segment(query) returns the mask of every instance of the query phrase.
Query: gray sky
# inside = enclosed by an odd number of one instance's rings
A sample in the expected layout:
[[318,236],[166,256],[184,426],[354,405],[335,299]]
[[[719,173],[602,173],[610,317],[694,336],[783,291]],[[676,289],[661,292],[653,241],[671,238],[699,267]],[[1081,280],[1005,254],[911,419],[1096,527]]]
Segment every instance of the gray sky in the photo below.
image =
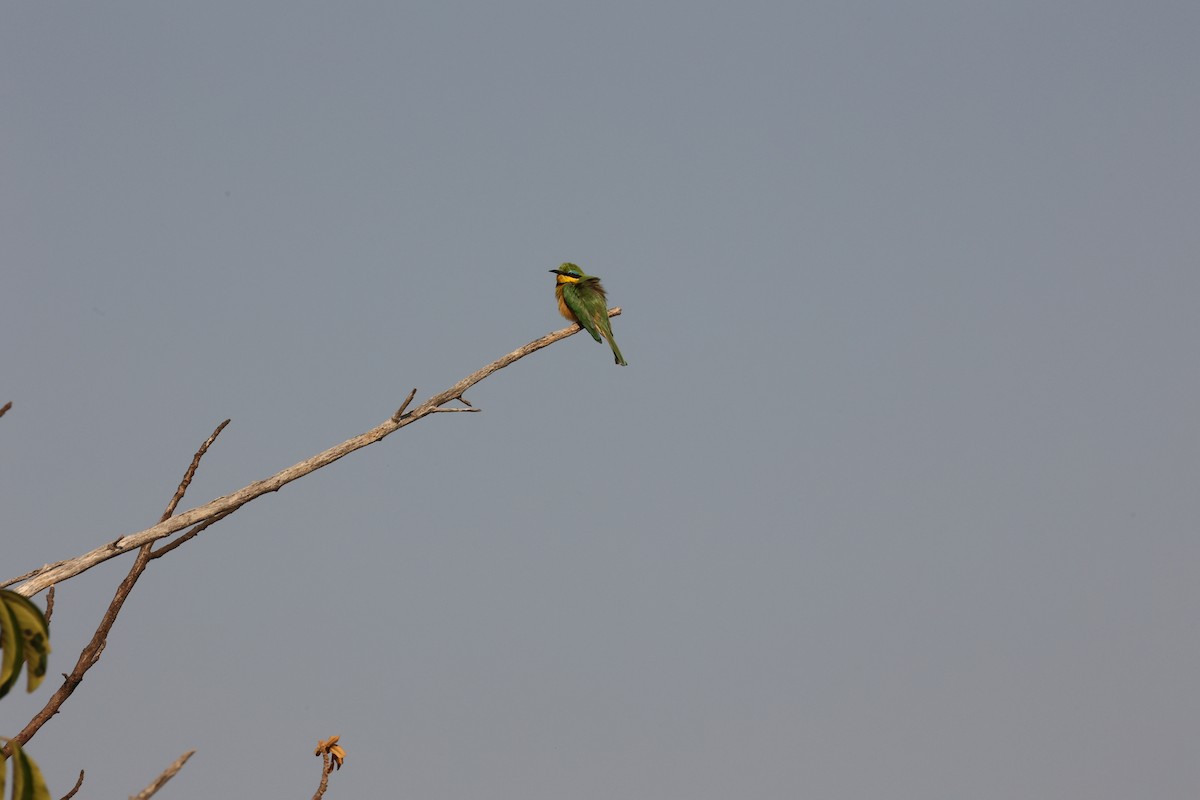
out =
[[[576,335],[497,374],[467,395],[483,413],[436,416],[248,507],[148,570],[82,689],[31,744],[57,797],[86,769],[89,797],[135,793],[186,748],[199,752],[160,797],[309,797],[317,782],[316,740],[338,733],[350,753],[329,797],[494,798],[1109,798],[1194,796],[1200,788],[1199,431],[1200,5],[1039,2],[989,3],[73,3],[9,3],[0,26],[1,399],[15,406],[0,422],[5,578],[155,523],[195,449],[222,418],[234,419],[201,467],[186,508],[232,491],[383,421],[415,385],[422,399],[513,348],[560,326],[547,270],[568,259],[605,278],[628,368],[614,367],[608,349]],[[54,619],[52,674],[68,671],[129,562],[121,559],[62,585]],[[37,695],[5,698],[0,732],[14,734],[49,695],[54,679]]]

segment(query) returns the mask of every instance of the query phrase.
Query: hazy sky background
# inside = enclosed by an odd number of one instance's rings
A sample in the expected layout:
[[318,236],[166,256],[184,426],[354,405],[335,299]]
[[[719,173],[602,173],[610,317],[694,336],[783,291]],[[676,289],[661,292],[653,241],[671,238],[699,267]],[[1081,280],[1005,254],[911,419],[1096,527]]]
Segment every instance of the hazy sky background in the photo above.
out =
[[[0,17],[0,404],[0,499],[4,579],[154,524],[198,445],[223,418],[234,420],[202,464],[185,509],[230,492],[382,422],[415,385],[419,401],[525,342],[560,327],[547,270],[568,259],[605,278],[628,368],[614,367],[608,348],[576,335],[497,374],[467,394],[482,413],[434,416],[250,506],[148,569],[84,685],[30,745],[57,798],[86,770],[82,798],[134,794],[187,748],[198,752],[160,798],[310,797],[319,777],[316,740],[339,733],[350,755],[328,798],[946,798],[1176,798],[1200,792],[1200,542],[1200,257],[1200,3],[1034,2],[7,3]],[[52,675],[69,671],[130,561],[124,557],[61,585],[54,617]],[[52,676],[40,692],[0,703],[0,733],[15,734],[58,684]]]

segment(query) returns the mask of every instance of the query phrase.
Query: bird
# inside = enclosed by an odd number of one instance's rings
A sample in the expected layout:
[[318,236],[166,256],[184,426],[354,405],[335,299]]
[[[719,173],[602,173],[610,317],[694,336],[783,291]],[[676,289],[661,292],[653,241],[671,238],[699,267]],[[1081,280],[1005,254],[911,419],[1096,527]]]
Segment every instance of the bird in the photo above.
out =
[[555,292],[560,314],[569,321],[576,322],[589,332],[596,342],[601,342],[602,335],[607,340],[612,350],[617,365],[627,365],[613,337],[609,315],[606,294],[598,277],[585,274],[579,266],[568,262],[548,271],[557,275]]

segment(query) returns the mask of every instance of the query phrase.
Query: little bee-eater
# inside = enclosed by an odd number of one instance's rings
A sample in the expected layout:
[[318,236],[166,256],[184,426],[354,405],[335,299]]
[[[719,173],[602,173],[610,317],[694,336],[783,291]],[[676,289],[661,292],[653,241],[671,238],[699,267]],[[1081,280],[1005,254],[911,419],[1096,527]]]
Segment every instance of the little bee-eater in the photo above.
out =
[[564,263],[558,268],[549,271],[557,275],[555,291],[560,314],[568,320],[580,324],[599,343],[604,336],[610,345],[617,365],[627,365],[613,337],[605,292],[598,277],[587,275],[576,264]]

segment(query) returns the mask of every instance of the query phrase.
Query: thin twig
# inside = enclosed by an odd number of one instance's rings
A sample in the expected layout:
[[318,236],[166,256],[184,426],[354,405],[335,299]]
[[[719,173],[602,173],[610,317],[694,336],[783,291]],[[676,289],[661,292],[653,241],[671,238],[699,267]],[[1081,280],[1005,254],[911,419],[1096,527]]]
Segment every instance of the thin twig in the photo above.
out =
[[7,411],[11,409],[12,405],[12,401],[7,401],[0,409],[0,417],[2,417]]
[[41,574],[45,572],[68,563],[69,560],[64,560],[45,565],[22,575],[12,578],[0,583],[0,589]]
[[393,414],[391,418],[393,422],[399,422],[408,406],[416,395],[417,389],[413,388],[397,411]]
[[[274,492],[291,482],[328,465],[357,450],[375,443],[403,427],[429,415],[444,404],[460,397],[469,389],[495,372],[537,351],[581,331],[577,323],[528,343],[467,376],[449,388],[431,397],[397,420],[390,418],[376,427],[283,470],[267,478],[250,484],[237,491],[177,515],[148,529],[121,537],[80,556],[38,570],[14,590],[25,596],[31,596],[54,584],[75,576],[104,561],[139,548],[143,545],[236,509],[267,493]],[[620,315],[621,308],[609,309],[609,316]]]
[[[227,419],[221,423],[217,427],[196,453],[175,494],[159,522],[170,518],[193,478],[201,459],[208,449],[231,420]],[[156,559],[170,552],[186,542],[192,539],[204,530],[224,518],[228,514],[224,514],[212,518],[194,527],[177,539],[150,552],[150,559]],[[149,548],[151,543],[147,543],[143,548]]]
[[79,776],[73,788],[59,800],[70,800],[78,791],[81,787],[84,777],[84,770],[81,769]]
[[178,487],[160,519],[161,523],[172,516],[178,504],[182,499],[194,476],[200,461],[209,448],[231,420],[227,419],[220,423],[195,454]]
[[146,800],[156,793],[165,784],[180,771],[185,764],[196,751],[190,750],[183,754],[174,762],[169,766],[153,781],[144,789],[136,795],[130,797],[130,800]]
[[54,611],[55,595],[55,587],[51,586],[47,592],[46,603],[46,609],[44,613],[44,618],[48,627]]
[[151,558],[156,559],[170,552],[186,542],[192,539],[204,530],[220,521],[234,512],[233,508],[227,512],[217,516],[197,525],[178,538],[157,548],[151,552]]

